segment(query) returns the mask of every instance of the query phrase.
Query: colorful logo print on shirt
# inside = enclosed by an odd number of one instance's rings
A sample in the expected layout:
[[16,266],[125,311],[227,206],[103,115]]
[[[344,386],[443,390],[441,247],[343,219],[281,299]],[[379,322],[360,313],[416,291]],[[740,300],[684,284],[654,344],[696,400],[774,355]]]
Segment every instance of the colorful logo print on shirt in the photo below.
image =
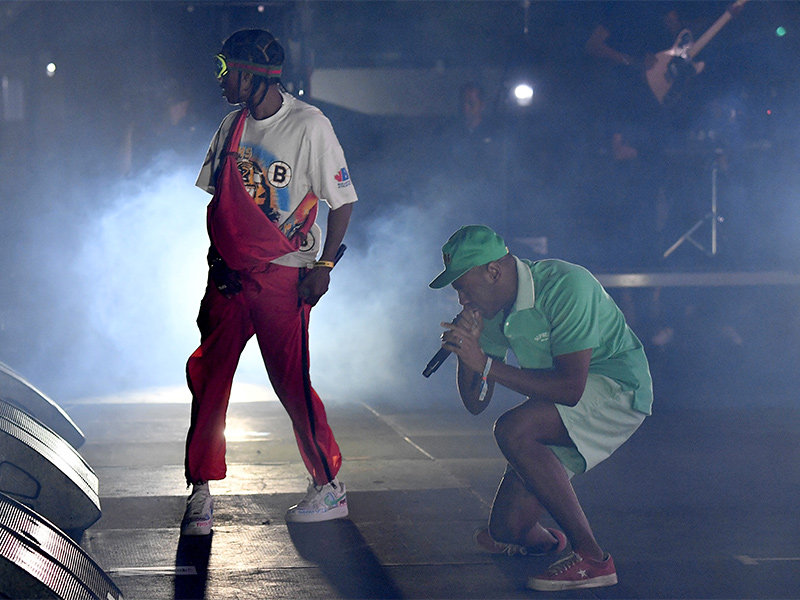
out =
[[[268,217],[275,223],[280,223],[282,219],[280,211],[288,211],[290,207],[290,197],[288,186],[292,176],[292,169],[287,163],[275,160],[271,155],[262,156],[258,149],[240,146],[239,150],[238,167],[246,187],[255,202]],[[261,165],[269,165],[265,171]]]
[[334,177],[337,182],[339,188],[343,188],[351,185],[350,177],[348,172],[346,168],[342,168]]
[[283,188],[288,186],[291,180],[292,174],[291,167],[286,163],[282,161],[275,161],[270,164],[267,173],[269,183],[276,188]]

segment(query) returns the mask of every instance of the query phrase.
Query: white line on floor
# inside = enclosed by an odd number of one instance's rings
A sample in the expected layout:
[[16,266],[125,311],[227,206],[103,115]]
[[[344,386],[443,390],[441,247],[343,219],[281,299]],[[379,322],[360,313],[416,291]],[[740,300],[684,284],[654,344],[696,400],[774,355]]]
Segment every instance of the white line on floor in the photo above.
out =
[[374,415],[397,433],[405,441],[429,459],[435,461],[435,457],[433,456],[411,440],[408,436],[405,435],[389,422],[377,411],[365,403],[360,403]]
[[800,561],[800,557],[782,557],[760,558],[756,558],[745,555],[735,555],[734,558],[745,565],[757,565],[764,562],[785,562]]
[[105,572],[111,576],[123,577],[130,576],[143,576],[172,575],[181,576],[190,575],[194,576],[198,574],[194,566],[181,566],[166,566],[132,567],[125,567],[114,569],[110,569]]

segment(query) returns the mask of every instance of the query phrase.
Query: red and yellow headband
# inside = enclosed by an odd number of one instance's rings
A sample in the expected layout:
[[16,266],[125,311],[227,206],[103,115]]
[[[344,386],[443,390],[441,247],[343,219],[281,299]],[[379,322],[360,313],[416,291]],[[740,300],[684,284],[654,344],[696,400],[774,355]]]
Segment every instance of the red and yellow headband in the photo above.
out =
[[216,71],[216,76],[218,79],[223,77],[231,70],[246,71],[270,78],[277,78],[281,76],[282,69],[282,65],[263,65],[236,59],[228,59],[222,54],[215,55]]

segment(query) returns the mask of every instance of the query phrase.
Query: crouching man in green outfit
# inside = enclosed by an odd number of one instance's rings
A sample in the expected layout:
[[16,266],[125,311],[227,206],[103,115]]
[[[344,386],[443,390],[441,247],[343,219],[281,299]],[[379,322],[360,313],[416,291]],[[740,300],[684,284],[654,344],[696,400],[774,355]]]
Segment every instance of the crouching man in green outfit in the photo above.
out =
[[[476,543],[489,552],[515,554],[559,554],[569,541],[572,552],[552,564],[545,572],[529,579],[529,588],[544,591],[608,586],[618,583],[613,559],[598,544],[569,479],[588,470],[612,454],[638,428],[652,409],[652,380],[642,344],[628,326],[621,311],[594,276],[583,267],[553,259],[531,262],[510,254],[502,238],[486,226],[469,225],[454,233],[442,248],[445,269],[429,285],[436,290],[452,284],[463,310],[453,323],[444,323],[443,347],[458,355],[457,386],[466,410],[477,415],[489,404],[496,383],[528,397],[523,403],[500,416],[493,427],[496,441],[508,463],[494,500],[487,528],[476,533]],[[546,510],[564,531],[544,527],[539,521]],[[513,352],[520,367],[504,364],[509,350]]]

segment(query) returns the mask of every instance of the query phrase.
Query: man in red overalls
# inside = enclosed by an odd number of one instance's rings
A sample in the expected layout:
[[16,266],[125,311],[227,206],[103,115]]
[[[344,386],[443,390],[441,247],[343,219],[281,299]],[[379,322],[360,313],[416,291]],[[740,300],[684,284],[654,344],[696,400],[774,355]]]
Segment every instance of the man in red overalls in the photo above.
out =
[[[202,535],[211,532],[214,508],[207,481],[223,479],[226,474],[224,426],[232,382],[240,355],[249,339],[255,334],[272,386],[291,419],[300,453],[311,477],[306,496],[286,513],[286,521],[320,521],[345,517],[348,513],[345,487],[336,477],[342,463],[341,453],[328,424],[324,406],[309,379],[308,322],[311,309],[328,289],[331,271],[349,223],[356,196],[340,145],[327,118],[317,109],[290,96],[279,84],[284,50],[269,32],[255,29],[236,32],[226,40],[217,59],[217,75],[226,101],[243,108],[228,114],[217,131],[196,184],[213,195],[208,211],[208,228],[211,241],[209,281],[197,321],[201,334],[201,345],[187,361],[187,381],[193,396],[191,422],[186,446],[186,479],[192,487],[181,529],[183,535]],[[325,241],[315,219],[320,198],[330,206]]]

